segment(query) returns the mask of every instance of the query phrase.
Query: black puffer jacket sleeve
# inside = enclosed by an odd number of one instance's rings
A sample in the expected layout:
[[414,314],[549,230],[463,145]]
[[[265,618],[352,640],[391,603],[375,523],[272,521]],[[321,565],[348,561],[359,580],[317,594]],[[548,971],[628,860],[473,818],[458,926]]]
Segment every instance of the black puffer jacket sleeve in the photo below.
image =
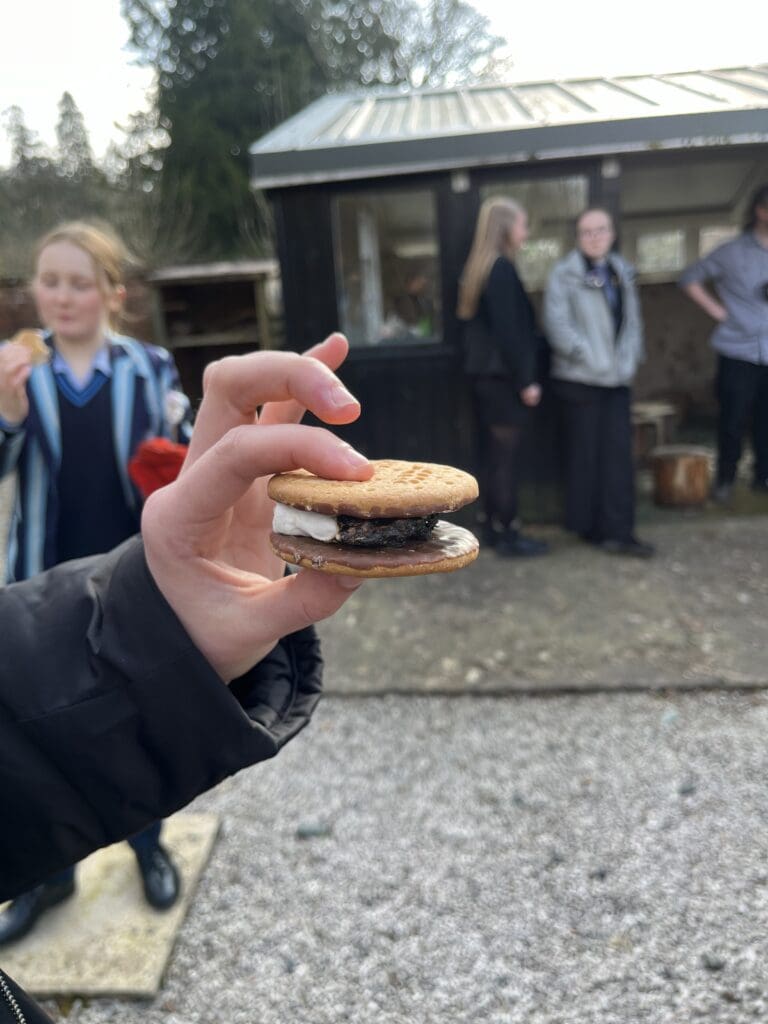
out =
[[227,687],[193,644],[149,574],[140,539],[134,538],[108,555],[65,564],[35,578],[0,590],[0,632],[3,636],[0,681],[0,902],[100,847],[124,838],[173,812],[239,769],[273,755],[308,722],[321,693],[322,664],[316,634],[312,628],[288,636],[248,674]]

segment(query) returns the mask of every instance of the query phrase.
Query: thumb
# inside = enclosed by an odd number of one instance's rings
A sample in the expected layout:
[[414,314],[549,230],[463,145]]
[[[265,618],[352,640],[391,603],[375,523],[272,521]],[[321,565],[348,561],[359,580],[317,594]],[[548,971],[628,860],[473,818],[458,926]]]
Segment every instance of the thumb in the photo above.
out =
[[269,621],[271,630],[277,638],[284,636],[333,615],[359,587],[364,580],[357,577],[324,573],[317,571],[304,569],[272,583],[269,589]]

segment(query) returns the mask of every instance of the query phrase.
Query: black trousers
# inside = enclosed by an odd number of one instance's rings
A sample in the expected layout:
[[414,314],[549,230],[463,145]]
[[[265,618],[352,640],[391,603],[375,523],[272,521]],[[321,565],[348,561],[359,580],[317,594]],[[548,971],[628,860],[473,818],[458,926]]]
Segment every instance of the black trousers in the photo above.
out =
[[716,391],[719,403],[717,479],[719,483],[733,483],[741,456],[743,439],[751,423],[754,458],[754,481],[768,481],[768,366],[756,364],[719,355]]
[[605,540],[628,541],[634,536],[635,518],[635,493],[630,401],[631,393],[629,387],[602,387],[556,380],[553,391],[560,398],[562,417],[565,490],[565,527],[586,539],[597,542]]

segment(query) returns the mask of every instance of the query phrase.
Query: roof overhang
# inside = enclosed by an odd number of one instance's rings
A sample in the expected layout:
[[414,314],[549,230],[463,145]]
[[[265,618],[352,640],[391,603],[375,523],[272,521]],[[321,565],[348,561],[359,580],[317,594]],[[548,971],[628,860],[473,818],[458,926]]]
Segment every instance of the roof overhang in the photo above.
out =
[[300,186],[538,161],[614,155],[622,153],[768,143],[768,108],[750,108],[739,110],[734,109],[565,124],[539,125],[509,130],[473,131],[437,136],[406,138],[387,141],[262,151],[257,144],[251,149],[251,186],[256,189],[276,189]]

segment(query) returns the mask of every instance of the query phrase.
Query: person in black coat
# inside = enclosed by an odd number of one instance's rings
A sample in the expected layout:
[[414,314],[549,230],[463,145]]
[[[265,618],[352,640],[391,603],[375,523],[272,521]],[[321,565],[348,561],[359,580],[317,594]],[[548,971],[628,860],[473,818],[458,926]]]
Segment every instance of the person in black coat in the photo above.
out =
[[461,277],[457,315],[466,322],[464,370],[471,378],[480,435],[481,495],[484,506],[483,540],[503,556],[530,556],[546,553],[546,543],[520,533],[518,515],[519,456],[521,443],[534,407],[541,401],[541,388],[537,378],[538,336],[533,308],[515,267],[514,257],[529,236],[527,214],[514,200],[493,196],[481,205],[471,250]]
[[[108,554],[65,563],[31,579],[0,589],[0,630],[4,638],[0,674],[0,901],[8,900],[97,849],[123,839],[175,811],[241,768],[276,755],[308,722],[320,696],[322,663],[313,623],[336,612],[361,581],[309,571],[289,574],[269,546],[272,510],[265,488],[271,473],[302,467],[336,479],[368,479],[372,472],[367,460],[327,430],[296,425],[306,407],[327,423],[347,423],[359,416],[359,406],[331,371],[347,355],[346,339],[335,334],[305,358],[278,351],[224,359],[206,371],[205,394],[180,478],[149,496],[142,517],[142,533]],[[0,970],[0,1024],[41,1024],[49,1018]]]

